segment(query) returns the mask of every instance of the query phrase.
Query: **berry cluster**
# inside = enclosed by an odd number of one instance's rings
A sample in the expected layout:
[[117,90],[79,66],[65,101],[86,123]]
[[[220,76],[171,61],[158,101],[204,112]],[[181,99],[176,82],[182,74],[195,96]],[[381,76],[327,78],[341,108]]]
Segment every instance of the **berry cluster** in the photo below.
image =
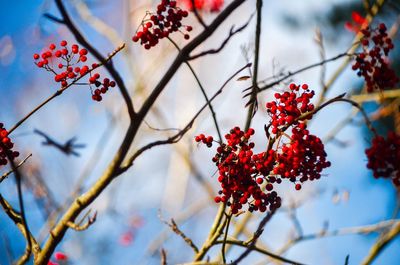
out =
[[14,145],[10,138],[8,136],[8,131],[4,128],[4,124],[0,122],[0,167],[6,165],[8,161],[8,159],[13,159],[19,156],[19,152],[15,151],[12,150],[12,149]]
[[353,21],[351,22],[347,21],[344,26],[345,26],[345,29],[352,32],[357,33],[362,29],[368,26],[368,20],[362,16],[362,15],[357,12],[353,11],[351,16]]
[[254,156],[252,150],[256,144],[249,142],[250,137],[255,133],[251,127],[246,133],[238,127],[234,127],[225,137],[228,144],[221,144],[217,149],[217,153],[212,159],[218,168],[219,174],[218,180],[221,184],[221,189],[218,196],[214,198],[216,203],[222,202],[230,206],[232,213],[236,215],[243,205],[248,205],[249,211],[258,211],[265,212],[269,206],[270,211],[280,207],[281,203],[281,199],[276,192],[272,191],[272,184],[267,184],[266,189],[269,192],[264,192],[260,186],[263,182],[263,178],[256,178],[260,174],[257,170],[255,158],[258,159],[258,156]]
[[[244,205],[248,205],[249,211],[262,211],[278,209],[281,204],[281,199],[274,190],[274,183],[279,184],[286,179],[294,183],[296,190],[300,190],[303,182],[320,178],[322,170],[330,166],[330,162],[326,160],[327,155],[322,142],[318,137],[309,133],[305,120],[310,119],[311,115],[298,118],[303,114],[314,110],[314,106],[309,101],[314,95],[314,91],[310,91],[305,83],[302,87],[291,83],[290,88],[291,92],[275,93],[276,101],[267,103],[267,109],[271,119],[272,133],[276,136],[269,139],[268,147],[266,151],[257,154],[253,154],[254,143],[249,141],[251,136],[256,132],[251,127],[246,133],[238,127],[233,128],[225,137],[227,143],[221,143],[212,159],[218,168],[219,175],[218,180],[222,185],[218,196],[214,198],[216,203],[222,202],[230,206],[232,213],[236,214]],[[206,137],[202,134],[194,138],[198,142],[202,142],[211,147]],[[289,143],[283,143],[281,137],[288,137]],[[291,128],[292,135],[288,136],[285,131]]]
[[213,138],[214,137],[210,136],[207,137],[203,134],[201,134],[197,136],[196,135],[195,140],[196,142],[200,142],[200,141],[205,144],[208,146],[206,147],[210,147],[212,146]]
[[[195,4],[194,6],[198,11],[215,12],[220,12],[224,4],[224,0],[195,0],[194,3]],[[192,0],[181,0],[181,1],[186,8],[191,11],[193,10]]]
[[[74,43],[69,49],[67,41],[61,40],[59,49],[54,43],[49,45],[48,49],[46,49],[40,54],[34,54],[35,64],[40,68],[42,68],[54,74],[54,80],[58,83],[60,83],[62,87],[66,87],[70,84],[72,84],[82,77],[88,74],[91,76],[88,85],[90,86],[93,100],[98,101],[102,100],[101,94],[106,93],[109,87],[114,87],[116,82],[111,81],[107,78],[104,78],[103,82],[99,82],[100,74],[97,73],[92,76],[92,71],[100,65],[94,63],[90,66],[84,64],[87,60],[88,51],[84,48],[80,49],[78,45]],[[94,84],[98,89],[93,90],[90,84]]]
[[[309,134],[305,123],[300,123],[292,129],[292,134],[290,138],[290,143],[282,145],[282,152],[277,157],[277,166],[273,169],[273,173],[282,177],[280,178],[287,178],[292,182],[300,181],[302,183],[308,180],[320,179],[322,170],[330,166],[330,162],[326,160],[327,155],[324,149],[324,146],[320,138],[314,135]],[[297,190],[301,189],[301,184],[297,183],[294,188]]]
[[[310,91],[307,84],[303,84],[302,86],[294,84],[289,84],[290,92],[287,91],[283,93],[275,93],[274,98],[275,96],[276,101],[268,102],[266,105],[267,111],[271,118],[272,134],[278,134],[282,130],[286,129],[290,125],[295,125],[298,123],[297,119],[303,114],[308,112],[314,110],[314,105],[310,103],[310,99],[315,95],[314,91]],[[313,115],[309,115],[305,118],[311,119]]]
[[[184,36],[185,39],[189,39],[190,37],[188,33],[192,30],[192,26],[186,26],[182,25],[181,21],[183,18],[188,16],[188,12],[177,7],[176,1],[170,0],[162,0],[160,4],[157,7],[157,13],[152,13],[148,12],[142,22],[139,28],[136,33],[132,38],[133,42],[138,42],[140,39],[140,44],[144,46],[145,49],[149,49],[157,45],[160,39],[168,37],[170,33],[177,32],[181,32]],[[184,30],[185,32],[181,31]]]
[[388,88],[392,88],[399,82],[399,78],[395,74],[394,70],[390,68],[387,56],[388,56],[390,50],[394,48],[391,38],[388,36],[385,24],[381,23],[378,27],[371,29],[370,27],[360,30],[363,35],[360,41],[363,49],[363,52],[357,54],[352,69],[357,71],[358,76],[362,76],[365,80],[368,92],[372,92],[374,90],[383,90]]
[[373,138],[371,147],[365,151],[368,159],[367,168],[371,169],[375,178],[383,177],[384,178],[391,178],[396,187],[400,187],[400,135],[398,135],[393,132],[389,132],[386,140],[383,136],[377,136]]
[[89,78],[89,83],[95,85],[93,86],[98,87],[93,91],[92,92],[92,99],[96,101],[100,101],[103,99],[102,98],[101,94],[105,94],[108,90],[109,87],[115,87],[116,85],[115,81],[110,81],[110,79],[105,77],[101,83],[98,79],[100,79],[100,75],[97,73],[95,74]]

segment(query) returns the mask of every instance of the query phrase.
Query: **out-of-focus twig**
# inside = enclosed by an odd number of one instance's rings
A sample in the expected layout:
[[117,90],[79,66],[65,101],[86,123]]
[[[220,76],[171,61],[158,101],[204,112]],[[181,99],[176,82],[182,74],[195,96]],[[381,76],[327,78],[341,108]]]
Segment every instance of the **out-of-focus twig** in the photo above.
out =
[[[0,183],[6,179],[10,174],[14,172],[15,171],[11,170],[3,174],[0,178]],[[16,169],[17,169],[25,163],[32,155],[33,154],[30,154],[24,158],[17,166],[16,164]]]

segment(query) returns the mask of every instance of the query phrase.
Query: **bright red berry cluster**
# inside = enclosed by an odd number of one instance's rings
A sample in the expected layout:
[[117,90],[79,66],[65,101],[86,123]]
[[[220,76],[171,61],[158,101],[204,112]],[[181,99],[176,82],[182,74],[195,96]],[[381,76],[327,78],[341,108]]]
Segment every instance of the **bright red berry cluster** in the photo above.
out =
[[210,147],[212,146],[213,138],[214,137],[210,136],[207,137],[203,134],[201,134],[197,136],[196,135],[195,140],[196,142],[200,142],[200,141],[205,144],[208,146],[206,147]]
[[[106,93],[109,87],[113,87],[116,85],[114,81],[110,81],[108,78],[104,78],[102,82],[100,80],[100,74],[96,73],[92,76],[92,70],[97,68],[98,64],[94,63],[90,66],[84,64],[87,60],[88,51],[84,48],[80,49],[78,45],[74,44],[69,47],[67,41],[61,40],[59,48],[53,43],[39,55],[40,54],[34,54],[35,63],[39,68],[43,68],[48,71],[54,74],[54,79],[58,84],[59,82],[63,88],[77,81],[77,79],[86,75],[89,73],[90,77],[88,85],[90,86],[93,100],[98,101],[102,100],[101,94]],[[91,84],[95,85],[98,89],[92,90]]]
[[[196,10],[200,11],[213,12],[220,12],[224,4],[224,0],[195,0],[194,2]],[[181,0],[181,1],[186,8],[191,11],[193,10],[192,0]]]
[[368,159],[367,167],[372,170],[375,178],[383,177],[384,178],[391,178],[394,184],[398,187],[400,187],[400,135],[398,135],[393,132],[389,132],[386,140],[383,136],[376,136],[372,141],[372,146],[365,151]]
[[168,37],[170,33],[177,32],[181,32],[184,36],[185,39],[189,39],[190,37],[188,33],[192,30],[192,26],[186,26],[182,25],[181,21],[183,18],[188,16],[188,12],[177,7],[177,2],[172,0],[162,0],[160,4],[157,7],[157,13],[147,13],[135,35],[131,38],[134,42],[138,42],[140,39],[140,44],[144,46],[145,49],[149,49],[157,45],[160,39]]
[[357,54],[352,69],[356,71],[358,75],[363,77],[365,80],[368,92],[371,92],[375,90],[383,90],[388,88],[392,88],[399,82],[399,78],[395,74],[394,70],[390,68],[387,56],[394,46],[390,37],[388,36],[385,24],[381,23],[378,27],[371,29],[369,26],[361,30],[363,36],[360,41],[363,49],[363,52]]
[[260,185],[263,181],[262,177],[257,179],[259,173],[256,168],[258,156],[254,156],[252,150],[256,144],[249,142],[250,137],[255,133],[251,127],[245,134],[239,127],[235,127],[225,137],[228,144],[221,144],[217,149],[217,153],[212,159],[218,168],[219,174],[218,180],[221,184],[221,189],[218,196],[214,198],[216,203],[222,202],[230,206],[232,213],[236,215],[243,205],[247,205],[250,211],[258,211],[265,212],[268,206],[270,210],[279,208],[281,204],[281,198],[277,196],[277,192],[272,192],[272,184],[267,184],[266,190],[269,192],[264,192]]
[[357,33],[362,29],[368,26],[368,20],[361,15],[360,13],[353,11],[351,16],[353,21],[351,22],[347,21],[344,26],[345,26],[345,29],[352,32]]
[[0,167],[6,165],[8,161],[8,159],[13,159],[19,156],[19,152],[15,151],[11,150],[15,146],[9,137],[9,132],[4,128],[4,124],[0,122]]
[[[278,175],[282,178],[287,178],[292,182],[300,181],[302,183],[308,180],[320,179],[322,170],[330,166],[330,162],[326,160],[327,155],[324,149],[324,146],[320,138],[314,135],[309,134],[305,123],[301,123],[292,128],[292,134],[290,138],[290,142],[282,146],[282,152],[277,155],[277,164],[273,171],[274,174]],[[297,183],[295,187],[297,191],[301,188],[301,184]]]
[[[302,86],[294,84],[289,85],[290,90],[283,93],[275,93],[274,98],[275,96],[276,101],[268,102],[266,105],[267,111],[271,118],[271,125],[272,127],[271,132],[274,134],[278,134],[282,129],[286,129],[290,125],[298,123],[297,119],[303,114],[308,112],[314,110],[314,105],[310,103],[310,99],[315,95],[314,91],[310,91],[307,84],[303,84]],[[305,118],[311,119],[313,115],[309,115]]]
[[[254,143],[249,141],[250,137],[256,132],[251,127],[246,133],[238,127],[233,128],[225,137],[227,143],[221,143],[215,155],[212,160],[218,168],[219,174],[218,180],[221,184],[219,195],[214,199],[217,203],[222,202],[230,206],[232,213],[237,213],[246,204],[250,211],[260,211],[273,210],[281,206],[281,199],[273,189],[273,183],[279,184],[286,179],[295,183],[295,190],[300,190],[303,182],[320,178],[322,170],[330,166],[330,162],[326,160],[327,155],[321,139],[309,133],[305,120],[310,119],[312,115],[300,116],[314,110],[314,106],[309,101],[314,95],[314,91],[310,91],[307,84],[300,86],[292,83],[289,88],[291,92],[275,93],[276,101],[267,103],[267,110],[272,119],[270,125],[275,136],[269,139],[268,147],[266,151],[257,154],[253,154]],[[202,142],[211,147],[205,136],[201,134],[194,139],[198,142]],[[285,133],[291,127],[291,136]],[[288,142],[284,144],[283,137],[288,138]]]

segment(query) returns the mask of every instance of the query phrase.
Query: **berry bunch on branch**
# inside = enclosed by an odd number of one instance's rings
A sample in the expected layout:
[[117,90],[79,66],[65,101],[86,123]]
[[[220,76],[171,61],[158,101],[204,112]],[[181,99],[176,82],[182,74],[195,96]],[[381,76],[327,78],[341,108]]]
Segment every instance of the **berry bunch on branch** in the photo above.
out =
[[[252,127],[245,132],[238,127],[233,128],[225,137],[227,143],[220,143],[216,154],[212,160],[217,166],[219,175],[218,180],[221,185],[219,196],[215,197],[215,201],[225,203],[231,208],[232,214],[237,214],[243,205],[247,205],[250,212],[258,210],[262,212],[268,210],[273,211],[281,206],[281,199],[273,189],[275,184],[280,184],[285,179],[295,184],[295,189],[300,191],[302,182],[320,179],[322,170],[330,166],[330,162],[326,160],[327,155],[324,149],[324,145],[319,137],[310,134],[307,128],[306,121],[312,118],[314,107],[309,101],[314,95],[314,91],[310,90],[306,84],[301,85],[290,84],[289,91],[275,94],[276,101],[266,103],[267,111],[271,118],[270,124],[266,127],[266,142],[267,150],[256,155],[253,151],[256,143],[248,141],[255,131]],[[201,134],[194,139],[198,142],[202,141],[210,148],[211,144],[206,139],[212,139]],[[292,128],[290,137],[287,132],[289,128]]]
[[88,85],[90,88],[93,100],[98,101],[102,101],[102,94],[106,93],[110,87],[115,87],[116,83],[108,78],[101,79],[99,73],[92,73],[92,71],[99,67],[99,64],[93,63],[90,65],[84,64],[87,60],[88,51],[84,48],[79,48],[79,44],[74,44],[69,47],[67,41],[61,40],[59,49],[53,42],[40,54],[34,54],[35,64],[40,68],[42,68],[54,74],[54,80],[58,83],[60,83],[63,89],[69,85],[74,84],[89,73],[90,77],[87,83],[79,83],[79,85]]

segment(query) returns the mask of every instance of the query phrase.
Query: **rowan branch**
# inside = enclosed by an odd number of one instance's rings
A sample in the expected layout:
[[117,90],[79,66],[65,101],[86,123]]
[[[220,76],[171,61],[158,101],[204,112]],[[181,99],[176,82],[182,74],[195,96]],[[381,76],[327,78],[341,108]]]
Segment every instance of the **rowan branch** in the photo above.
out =
[[173,232],[179,236],[192,248],[195,253],[198,253],[199,251],[198,247],[194,244],[192,240],[183,233],[179,228],[174,220],[174,219],[171,218],[171,223],[170,223],[165,220],[164,221],[160,215],[159,217],[162,222],[169,226]]
[[87,48],[90,53],[98,60],[103,63],[105,67],[117,84],[127,107],[128,113],[131,120],[135,117],[135,110],[127,89],[123,80],[118,71],[115,69],[113,64],[108,60],[92,45],[91,45],[81,33],[71,19],[64,5],[62,0],[55,0],[56,5],[61,14],[63,18],[64,24],[71,32],[79,43],[86,48]]
[[[179,68],[183,64],[190,53],[192,51],[207,39],[222,23],[228,16],[247,0],[235,0],[222,11],[206,29],[184,47],[183,47],[165,74],[145,101],[140,109],[131,121],[121,144],[113,159],[101,177],[91,186],[87,192],[76,198],[56,225],[51,231],[50,236],[44,245],[42,250],[38,258],[38,263],[46,263],[50,258],[51,254],[62,239],[69,228],[66,224],[69,221],[74,221],[81,211],[96,199],[111,182],[114,178],[118,176],[121,172],[120,168],[144,118],[156,101],[158,97]],[[57,0],[58,5],[63,7],[60,0]]]
[[36,112],[39,110],[55,98],[59,96],[66,90],[73,85],[74,85],[81,79],[99,67],[103,65],[109,61],[120,51],[125,47],[125,44],[120,45],[122,46],[116,48],[108,57],[98,64],[96,68],[93,68],[88,71],[83,75],[81,75],[78,77],[72,82],[66,86],[59,89],[52,95],[45,100],[36,107],[24,117],[19,121],[8,131],[9,133],[10,134],[24,122]]
[[238,33],[242,31],[248,26],[250,22],[253,17],[253,13],[245,24],[244,24],[240,27],[236,29],[235,28],[233,25],[230,30],[228,35],[220,45],[218,48],[212,49],[207,50],[191,56],[189,56],[188,61],[198,59],[196,58],[202,57],[206,55],[215,54],[220,52],[226,45],[233,36]]
[[[0,183],[4,181],[10,174],[14,172],[14,170],[11,170],[3,174],[0,178]],[[16,164],[16,169],[17,169],[25,163],[32,155],[33,154],[30,154],[24,158],[17,166]]]

